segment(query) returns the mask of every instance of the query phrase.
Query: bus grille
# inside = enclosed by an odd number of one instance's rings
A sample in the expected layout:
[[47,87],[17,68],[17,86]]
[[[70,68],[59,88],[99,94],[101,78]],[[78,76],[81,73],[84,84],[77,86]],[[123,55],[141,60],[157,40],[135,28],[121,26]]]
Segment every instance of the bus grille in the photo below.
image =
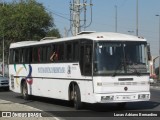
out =
[[104,82],[103,81],[102,86],[122,86],[127,85],[130,86],[128,85],[132,86],[143,85],[148,85],[150,83],[146,81],[141,81],[143,82],[118,82],[110,83]]

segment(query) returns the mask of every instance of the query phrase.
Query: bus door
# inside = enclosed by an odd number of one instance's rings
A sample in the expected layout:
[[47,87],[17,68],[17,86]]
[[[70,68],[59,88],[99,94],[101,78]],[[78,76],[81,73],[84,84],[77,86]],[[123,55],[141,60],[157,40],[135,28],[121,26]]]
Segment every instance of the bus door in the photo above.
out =
[[91,76],[92,74],[92,45],[93,47],[92,43],[87,43],[85,44],[81,44],[80,53],[80,62],[81,74],[85,76]]

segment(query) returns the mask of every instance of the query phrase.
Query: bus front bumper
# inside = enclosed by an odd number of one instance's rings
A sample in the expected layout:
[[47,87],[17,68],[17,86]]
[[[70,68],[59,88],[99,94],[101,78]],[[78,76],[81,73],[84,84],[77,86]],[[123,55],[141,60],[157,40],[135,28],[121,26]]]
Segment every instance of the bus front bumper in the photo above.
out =
[[112,94],[114,93],[110,94],[95,94],[95,102],[98,103],[114,103],[129,102],[144,101],[149,101],[150,99],[150,92],[140,92],[136,93],[116,93]]

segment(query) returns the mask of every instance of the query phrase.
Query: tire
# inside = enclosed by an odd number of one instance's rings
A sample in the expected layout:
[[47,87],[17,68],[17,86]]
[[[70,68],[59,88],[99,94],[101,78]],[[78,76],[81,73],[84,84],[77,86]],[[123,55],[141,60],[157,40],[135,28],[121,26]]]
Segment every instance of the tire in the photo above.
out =
[[4,89],[5,91],[9,91],[9,87],[5,87]]
[[23,99],[28,100],[29,100],[28,89],[26,81],[24,83],[23,81],[22,89],[22,93]]
[[75,85],[74,98],[74,107],[77,111],[78,110],[82,108],[82,104],[81,99],[79,87],[76,85]]

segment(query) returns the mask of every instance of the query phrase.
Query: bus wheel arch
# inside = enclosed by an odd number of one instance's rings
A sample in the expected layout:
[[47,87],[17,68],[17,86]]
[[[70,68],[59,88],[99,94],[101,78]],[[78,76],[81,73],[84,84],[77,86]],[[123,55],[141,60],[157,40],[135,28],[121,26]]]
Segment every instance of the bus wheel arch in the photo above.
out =
[[74,86],[78,84],[77,83],[73,81],[72,81],[69,86],[68,93],[69,102],[70,100],[71,102],[74,98],[74,93],[73,95],[74,91]]
[[80,89],[77,83],[75,82],[71,82],[69,86],[69,100],[72,101],[73,101],[75,109],[81,109],[82,108],[81,95]]
[[27,83],[25,79],[22,79],[21,82],[21,91],[22,97],[26,100],[30,99],[29,98],[28,89]]
[[22,95],[23,85],[25,81],[25,79],[23,79],[21,80],[20,89]]

